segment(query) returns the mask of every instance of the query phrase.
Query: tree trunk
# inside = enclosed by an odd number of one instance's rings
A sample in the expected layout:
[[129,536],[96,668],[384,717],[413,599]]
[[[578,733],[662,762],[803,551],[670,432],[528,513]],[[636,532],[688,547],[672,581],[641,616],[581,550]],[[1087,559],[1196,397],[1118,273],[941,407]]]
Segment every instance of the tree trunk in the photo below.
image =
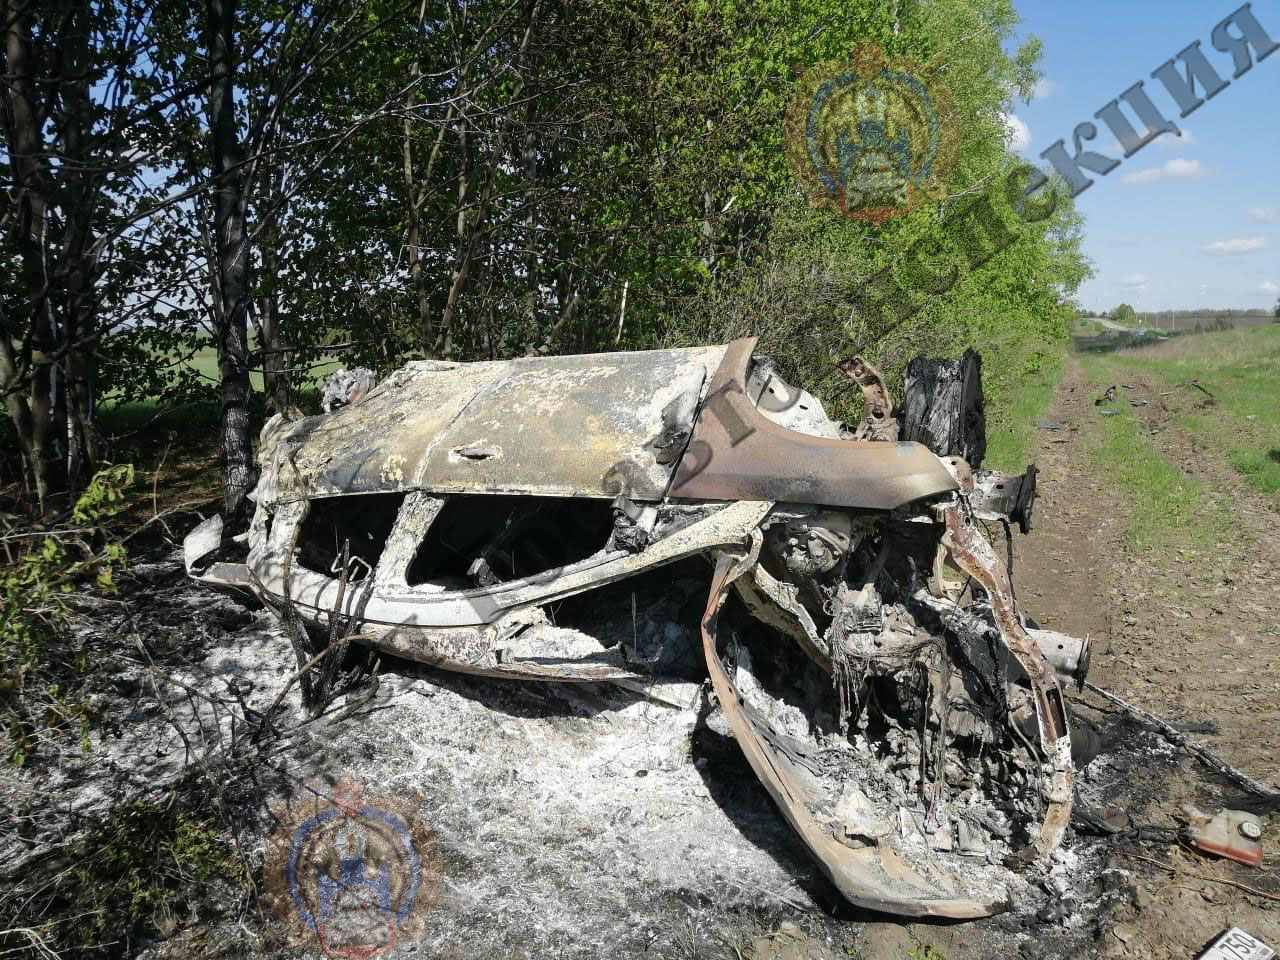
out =
[[275,237],[268,234],[262,247],[262,274],[260,278],[258,343],[262,364],[264,396],[268,415],[286,410],[290,402],[290,354],[284,351],[277,284],[279,261],[273,245]]
[[[455,234],[457,250],[456,266],[452,272],[436,338],[430,349],[430,357],[447,357],[452,347],[453,324],[458,300],[470,271],[473,236],[468,236],[466,213],[470,184],[473,173],[468,150],[468,135],[467,130],[469,119],[464,111],[459,117],[457,126],[460,152],[460,165],[455,212]],[[480,217],[477,213],[475,230],[479,229]]]
[[417,306],[419,336],[424,349],[430,349],[433,342],[433,332],[431,328],[431,307],[427,289],[424,264],[422,258],[422,233],[421,212],[431,181],[432,169],[453,111],[452,103],[438,134],[421,184],[416,184],[412,145],[413,129],[412,112],[418,101],[418,82],[421,77],[420,51],[427,4],[425,0],[420,4],[415,42],[418,48],[410,67],[410,86],[405,98],[405,116],[402,127],[402,155],[408,217],[407,246],[408,266]]
[[68,491],[73,499],[96,467],[97,445],[92,423],[92,383],[95,371],[94,350],[99,324],[97,294],[98,269],[93,248],[93,219],[103,179],[86,148],[94,123],[90,91],[91,66],[88,39],[92,32],[88,6],[73,0],[68,7],[68,25],[60,40],[63,68],[71,76],[63,91],[64,117],[62,143],[64,159],[65,209],[61,255],[65,281],[62,316],[62,356],[59,369],[64,387],[63,414],[58,423],[65,425]]
[[[523,140],[521,152],[523,202],[525,209],[524,223],[526,318],[527,328],[526,337],[531,340],[536,334],[541,304],[539,248],[543,245],[537,229],[538,143],[535,133],[539,96],[528,96],[525,110]],[[524,68],[524,75],[537,81],[539,60],[535,53]]]
[[30,44],[31,21],[25,9],[0,2],[5,32],[6,85],[9,99],[6,115],[10,157],[14,181],[22,284],[31,314],[26,320],[31,337],[19,333],[19,341],[30,345],[30,350],[12,376],[28,381],[25,403],[30,423],[14,421],[21,435],[26,428],[29,437],[28,460],[41,512],[49,495],[57,487],[52,448],[52,397],[51,358],[55,350],[55,326],[47,258],[48,200],[49,181],[36,98]]
[[214,173],[217,178],[214,200],[215,218],[215,313],[222,398],[221,451],[225,510],[233,526],[244,518],[247,494],[253,482],[249,409],[250,389],[247,336],[248,296],[248,239],[246,227],[242,145],[235,119],[234,86],[235,0],[208,0],[208,53],[212,77],[209,104]]

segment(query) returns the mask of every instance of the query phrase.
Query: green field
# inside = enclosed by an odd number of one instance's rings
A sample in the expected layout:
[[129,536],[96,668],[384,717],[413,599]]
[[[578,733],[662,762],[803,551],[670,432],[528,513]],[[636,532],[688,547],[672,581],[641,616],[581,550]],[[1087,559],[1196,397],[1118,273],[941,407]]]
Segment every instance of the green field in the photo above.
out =
[[[107,435],[129,433],[151,423],[164,427],[187,427],[201,430],[212,426],[217,420],[216,394],[219,382],[218,364],[216,347],[210,344],[198,348],[184,363],[210,388],[208,401],[197,404],[180,404],[164,410],[159,397],[117,403],[118,397],[108,394],[103,398],[96,414],[100,429]],[[315,392],[329,374],[343,365],[340,359],[326,359],[295,372],[293,381],[295,396],[299,395],[299,405],[305,408],[310,404],[307,394]],[[264,383],[261,370],[251,370],[250,381],[255,397],[261,397]]]
[[[1171,412],[1176,425],[1190,434],[1254,488],[1280,502],[1280,323],[1212,333],[1190,334],[1139,344],[1124,336],[1101,330],[1094,322],[1076,320],[1073,326],[1076,357],[1097,394],[1110,385],[1122,385],[1121,401],[1111,407],[1119,415],[1102,417],[1088,455],[1117,485],[1132,504],[1128,536],[1136,547],[1208,542],[1227,534],[1228,517],[1193,477],[1154,448],[1141,421],[1126,401],[1123,386],[1141,379]],[[993,393],[988,412],[988,467],[1020,471],[1034,451],[1037,421],[1044,417],[1063,368],[1059,363]],[[1214,396],[1212,403],[1191,381],[1196,381]]]
[[[1126,400],[1133,396],[1158,405],[1158,422],[1169,422],[1198,441],[1204,454],[1234,468],[1250,486],[1280,501],[1280,324],[1220,332],[1179,336],[1159,343],[1107,352],[1083,352],[1078,357],[1094,392],[1116,384],[1120,389],[1118,401],[1106,407],[1116,415],[1101,417],[1088,454],[1125,495],[1131,505],[1128,536],[1136,548],[1207,545],[1230,535],[1232,498],[1206,489],[1183,466],[1157,450],[1142,420]],[[1196,384],[1213,395],[1212,401]]]
[[[304,372],[300,372],[295,375],[295,382],[300,388],[305,389],[319,386],[328,375],[343,365],[340,359],[329,359],[317,362]],[[219,382],[217,354],[215,347],[211,345],[199,349],[192,357],[189,362],[199,375],[214,384]],[[261,370],[253,370],[250,375],[253,390],[259,392],[263,390],[263,378]]]
[[[189,364],[200,376],[214,384],[219,383],[218,361],[216,347],[208,346],[200,349],[191,357]],[[253,390],[260,392],[263,388],[263,379],[261,371],[255,369],[249,374]]]
[[[1161,399],[1177,412],[1177,422],[1225,458],[1254,488],[1275,498],[1280,504],[1280,323],[1228,331],[1181,336],[1151,347],[1116,351],[1101,362],[1116,374],[1137,373],[1164,385],[1163,389],[1173,391]],[[1202,406],[1203,394],[1188,384],[1195,380],[1216,398],[1213,404]]]
[[[303,389],[319,386],[328,375],[345,364],[339,359],[313,361],[306,371],[299,371],[295,376],[295,383]],[[190,360],[190,365],[204,378],[215,384],[219,382],[217,354],[215,346],[206,346],[197,351]],[[263,388],[263,378],[261,370],[253,370],[250,375],[251,383],[254,390],[260,392]]]

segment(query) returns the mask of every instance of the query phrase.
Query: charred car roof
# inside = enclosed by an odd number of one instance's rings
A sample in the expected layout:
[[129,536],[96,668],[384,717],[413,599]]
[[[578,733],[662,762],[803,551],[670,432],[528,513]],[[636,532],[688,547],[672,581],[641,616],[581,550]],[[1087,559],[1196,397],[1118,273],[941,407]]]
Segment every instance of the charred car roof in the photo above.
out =
[[817,398],[789,386],[752,357],[754,337],[723,346],[465,363],[414,361],[392,375],[355,405],[287,425],[264,472],[276,502],[358,493],[421,491],[437,493],[510,493],[654,501],[663,499],[795,501],[860,509],[889,509],[957,488],[943,464],[921,444],[848,441],[834,434]]

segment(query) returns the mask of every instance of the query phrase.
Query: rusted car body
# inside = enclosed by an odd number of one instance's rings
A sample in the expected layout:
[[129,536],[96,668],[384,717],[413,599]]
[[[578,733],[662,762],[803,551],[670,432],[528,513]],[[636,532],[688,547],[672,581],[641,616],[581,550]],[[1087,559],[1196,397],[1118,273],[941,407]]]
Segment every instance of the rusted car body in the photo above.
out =
[[[218,561],[214,526],[197,529],[187,543],[188,570],[207,583],[248,588],[282,614],[323,629],[337,613],[356,625],[359,640],[391,654],[466,673],[531,680],[616,682],[642,691],[673,660],[667,647],[691,642],[701,651],[714,695],[707,723],[731,733],[782,813],[842,893],[856,905],[899,914],[967,918],[1003,909],[1012,872],[1053,850],[1067,826],[1074,788],[1070,732],[1061,683],[1084,678],[1088,647],[1073,638],[1031,627],[1016,606],[1007,571],[978,524],[1007,518],[1022,478],[973,471],[961,457],[897,438],[899,424],[878,373],[859,360],[843,366],[867,398],[863,422],[852,430],[830,419],[815,396],[785,383],[743,339],[724,346],[474,363],[411,362],[351,405],[321,416],[272,420],[264,427],[247,556],[241,564]],[[630,592],[630,628],[622,634],[598,628],[637,583],[668,593],[693,562],[708,591],[681,631],[637,630],[635,589]]]

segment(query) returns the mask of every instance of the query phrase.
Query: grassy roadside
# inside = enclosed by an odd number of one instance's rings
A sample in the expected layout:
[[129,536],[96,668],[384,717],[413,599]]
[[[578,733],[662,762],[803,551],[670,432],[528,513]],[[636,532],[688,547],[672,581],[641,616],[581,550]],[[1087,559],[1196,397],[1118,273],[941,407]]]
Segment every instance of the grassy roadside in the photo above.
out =
[[[1121,404],[1118,415],[1102,418],[1098,440],[1089,450],[1090,456],[1123,493],[1131,505],[1127,534],[1131,546],[1137,551],[1184,546],[1207,546],[1227,534],[1228,524],[1220,509],[1209,502],[1201,485],[1151,446],[1141,423],[1126,404]],[[1091,374],[1091,381],[1102,382]]]
[[[1162,383],[1162,402],[1173,411],[1179,424],[1230,464],[1253,488],[1274,498],[1280,506],[1280,323],[1256,327],[1181,337],[1151,347],[1118,351],[1102,360],[1100,369],[1115,382],[1128,374],[1140,374],[1153,383]],[[1205,407],[1204,394],[1187,384],[1196,381],[1213,395],[1216,402]]]
[[1057,357],[1037,371],[1028,374],[1018,381],[995,391],[988,401],[987,452],[983,467],[1020,473],[1029,461],[1029,452],[1033,447],[1037,421],[1043,417],[1051,402],[1054,390],[1062,375],[1064,364],[1063,357]]
[[[1122,493],[1130,505],[1126,535],[1134,551],[1210,546],[1230,534],[1230,517],[1224,507],[1213,502],[1202,485],[1178,465],[1155,449],[1142,423],[1122,394],[1118,402],[1100,407],[1098,430],[1087,451],[1091,459]],[[1100,395],[1107,387],[1122,381],[1125,370],[1111,355],[1081,354],[1078,359],[1093,391]]]

